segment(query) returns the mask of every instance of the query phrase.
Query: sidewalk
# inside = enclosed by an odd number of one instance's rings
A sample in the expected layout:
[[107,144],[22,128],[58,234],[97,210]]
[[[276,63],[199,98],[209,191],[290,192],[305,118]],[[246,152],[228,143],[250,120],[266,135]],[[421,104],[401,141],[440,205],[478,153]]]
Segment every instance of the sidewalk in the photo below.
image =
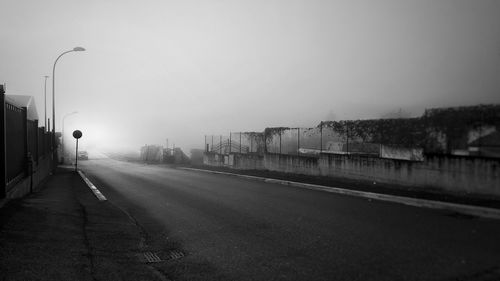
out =
[[142,235],[139,227],[122,211],[107,201],[99,201],[76,172],[66,169],[59,169],[57,174],[52,176],[38,192],[19,200],[10,201],[0,209],[0,280],[166,280],[146,264],[141,263],[137,256],[141,251]]

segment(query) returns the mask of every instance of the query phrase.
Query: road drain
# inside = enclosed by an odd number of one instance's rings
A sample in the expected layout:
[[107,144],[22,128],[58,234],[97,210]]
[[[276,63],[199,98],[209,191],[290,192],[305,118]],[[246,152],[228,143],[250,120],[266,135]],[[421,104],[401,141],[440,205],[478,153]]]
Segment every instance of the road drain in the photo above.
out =
[[166,260],[176,260],[181,258],[184,257],[184,253],[179,251],[174,250],[169,252]]
[[156,263],[166,261],[176,260],[181,258],[185,256],[183,252],[175,250],[169,252],[168,253],[164,259],[160,258],[158,254],[151,252],[146,252],[138,254],[139,260],[144,263]]
[[155,263],[160,262],[162,261],[159,256],[155,253],[149,252],[145,252],[138,255],[141,262],[148,263]]

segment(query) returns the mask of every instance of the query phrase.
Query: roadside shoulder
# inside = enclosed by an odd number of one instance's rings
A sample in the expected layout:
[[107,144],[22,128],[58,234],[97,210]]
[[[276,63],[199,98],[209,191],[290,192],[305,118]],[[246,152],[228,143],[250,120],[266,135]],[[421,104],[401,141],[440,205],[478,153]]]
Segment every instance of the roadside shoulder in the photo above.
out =
[[[467,202],[466,198],[459,198],[462,200],[451,200],[449,201],[439,200],[447,196],[440,194],[425,194],[413,192],[404,192],[404,190],[397,190],[397,195],[382,192],[384,188],[373,188],[373,191],[367,191],[362,188],[346,188],[345,184],[341,187],[309,183],[307,177],[303,177],[301,182],[283,179],[283,174],[276,173],[274,176],[272,172],[264,171],[246,171],[234,170],[228,171],[225,169],[205,169],[201,167],[192,168],[188,167],[177,167],[180,169],[221,174],[240,177],[267,182],[315,190],[365,198],[403,204],[412,206],[451,211],[485,218],[500,219],[500,208],[496,208],[488,206],[475,205],[476,200],[469,200],[472,202]],[[491,205],[496,206],[499,202],[493,201]],[[335,180],[331,179],[331,183],[335,184]],[[423,196],[424,198],[415,197],[418,195]]]
[[76,176],[73,185],[82,187],[75,190],[78,200],[85,212],[85,228],[86,238],[91,249],[91,257],[93,265],[94,277],[98,280],[166,280],[160,276],[145,263],[141,263],[138,257],[141,253],[144,239],[142,230],[128,214],[107,200],[100,200],[97,194],[94,196],[95,191],[90,189],[79,176]]

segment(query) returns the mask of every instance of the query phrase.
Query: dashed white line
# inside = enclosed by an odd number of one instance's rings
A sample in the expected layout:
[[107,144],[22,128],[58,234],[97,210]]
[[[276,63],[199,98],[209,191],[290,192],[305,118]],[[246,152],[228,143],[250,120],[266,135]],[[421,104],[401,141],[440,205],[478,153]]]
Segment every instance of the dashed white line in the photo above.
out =
[[97,188],[82,172],[83,171],[78,170],[78,172],[81,177],[91,190],[97,198],[101,201],[106,201],[107,199]]

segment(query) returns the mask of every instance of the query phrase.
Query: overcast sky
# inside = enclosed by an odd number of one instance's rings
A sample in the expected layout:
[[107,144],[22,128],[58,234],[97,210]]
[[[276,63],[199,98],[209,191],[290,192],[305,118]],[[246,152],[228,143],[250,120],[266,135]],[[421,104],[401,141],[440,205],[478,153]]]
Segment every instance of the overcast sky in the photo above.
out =
[[[164,144],[166,138],[184,148],[203,147],[204,134],[226,134],[230,131],[261,131],[267,126],[316,126],[322,119],[341,119],[375,118],[400,108],[420,116],[424,108],[500,102],[500,0],[413,0],[320,1],[266,0],[225,1],[205,0],[194,1],[56,0],[0,0],[0,83],[7,83],[7,93],[35,96],[41,121],[44,113],[43,94],[44,75],[52,75],[52,65],[59,54],[76,46],[83,46],[87,51],[66,54],[58,63],[56,77],[56,128],[60,131],[62,115],[74,111],[80,112],[66,119],[66,132],[78,128],[84,132],[83,140],[88,146],[136,148],[145,144]],[[52,87],[50,79],[46,90],[50,98]]]

